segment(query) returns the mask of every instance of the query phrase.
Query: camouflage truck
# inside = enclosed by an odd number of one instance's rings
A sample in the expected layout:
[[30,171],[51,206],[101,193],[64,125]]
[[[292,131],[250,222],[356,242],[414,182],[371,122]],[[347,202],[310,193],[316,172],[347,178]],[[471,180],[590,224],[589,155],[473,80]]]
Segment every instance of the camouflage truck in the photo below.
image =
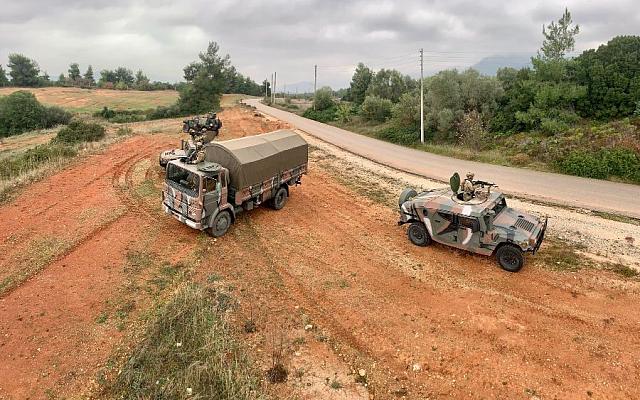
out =
[[301,184],[301,176],[307,172],[308,156],[308,144],[299,134],[288,130],[280,130],[265,134],[218,142],[212,142],[199,149],[199,156],[192,160],[186,157],[167,163],[166,177],[162,193],[162,200],[165,212],[194,229],[207,230],[212,236],[217,237],[224,235],[242,210],[250,210],[259,205],[266,203],[276,210],[282,209],[288,199],[290,186]]
[[495,257],[502,268],[511,272],[518,272],[524,265],[523,253],[529,252],[535,254],[541,246],[547,226],[547,218],[542,218],[508,207],[504,195],[497,191],[491,191],[492,183],[474,180],[473,184],[476,188],[470,199],[465,193],[458,192],[460,185],[460,176],[456,173],[451,179],[451,188],[427,191],[418,193],[412,188],[405,189],[401,194],[399,200],[400,216],[399,225],[409,224],[407,234],[410,241],[417,246],[427,246],[433,241],[475,253]]

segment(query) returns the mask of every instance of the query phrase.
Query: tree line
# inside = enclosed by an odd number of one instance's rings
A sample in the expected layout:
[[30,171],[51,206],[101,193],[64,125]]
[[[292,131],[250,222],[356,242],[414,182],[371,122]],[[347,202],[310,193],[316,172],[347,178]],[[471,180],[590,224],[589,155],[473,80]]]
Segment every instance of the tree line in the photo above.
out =
[[[83,74],[78,63],[70,63],[66,76],[63,72],[56,80],[52,80],[46,71],[41,71],[38,63],[34,60],[21,54],[14,53],[9,55],[9,59],[7,64],[8,72],[0,64],[0,86],[33,87],[61,86],[66,87],[98,88],[124,90],[132,89],[139,90],[163,90],[174,89],[179,90],[185,86],[185,82],[175,84],[150,80],[143,71],[139,70],[135,73],[130,69],[122,66],[112,70],[106,69],[100,71],[96,80],[92,65],[89,65]],[[224,80],[223,89],[226,93],[237,93],[255,95],[260,95],[263,91],[264,86],[259,85],[249,78],[242,75],[232,65],[228,64],[221,71]],[[194,65],[191,65],[190,71],[185,71],[185,78],[188,82],[194,78]]]
[[[543,44],[537,55],[532,58],[532,66],[519,69],[501,68],[495,76],[484,76],[472,69],[462,71],[446,70],[424,79],[425,115],[425,127],[427,138],[438,142],[453,142],[457,140],[461,125],[472,120],[474,124],[493,134],[507,135],[518,132],[539,132],[552,135],[562,132],[584,118],[604,120],[640,115],[640,36],[618,36],[596,49],[587,50],[571,60],[565,56],[574,49],[575,37],[579,32],[579,26],[572,23],[570,12],[566,9],[562,17],[543,28]],[[314,119],[345,120],[357,115],[366,120],[384,122],[389,120],[396,131],[396,140],[413,142],[418,139],[416,132],[420,125],[420,82],[395,70],[383,69],[375,71],[360,62],[355,70],[349,87],[342,97],[347,106],[331,101],[331,88],[321,88],[316,95],[316,107],[307,111],[307,116]]]

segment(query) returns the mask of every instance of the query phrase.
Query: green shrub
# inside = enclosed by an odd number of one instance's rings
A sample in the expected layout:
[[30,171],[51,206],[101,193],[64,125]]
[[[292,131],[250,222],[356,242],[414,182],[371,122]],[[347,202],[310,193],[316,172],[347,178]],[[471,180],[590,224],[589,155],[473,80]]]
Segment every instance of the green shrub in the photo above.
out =
[[190,114],[184,111],[180,108],[178,104],[168,106],[160,106],[154,109],[148,110],[146,116],[148,120],[162,119],[167,118],[174,118],[184,116]]
[[317,90],[314,99],[314,107],[316,111],[322,111],[333,108],[335,107],[335,103],[333,99],[333,93],[330,87],[324,87]]
[[53,127],[57,125],[61,125],[68,124],[72,118],[72,114],[59,107],[55,106],[50,107],[45,107],[44,118],[45,124],[44,124],[46,128]]
[[343,123],[347,123],[351,121],[352,117],[353,108],[350,104],[346,103],[342,103],[338,105],[336,112],[336,119],[341,122]]
[[56,143],[65,143],[70,144],[75,143],[96,141],[105,137],[105,128],[99,124],[93,123],[87,123],[80,121],[73,121],[67,126],[60,130],[54,140]]
[[372,121],[385,122],[391,115],[393,105],[390,100],[381,98],[377,96],[367,96],[364,101],[361,107],[361,116],[366,120]]
[[581,150],[575,150],[570,153],[563,159],[558,162],[559,169],[565,173],[585,177],[601,179],[605,179],[611,176],[615,176],[637,182],[640,182],[640,158],[637,153],[631,150],[622,148],[615,148],[611,149],[604,149],[594,152],[588,152]]
[[321,122],[325,122],[334,121],[336,118],[337,107],[333,107],[319,111],[312,108],[307,109],[303,114],[303,117],[315,120]]
[[64,145],[48,144],[44,144],[28,150],[21,154],[15,157],[4,159],[0,164],[0,178],[5,179],[12,179],[31,170],[36,169],[44,163],[50,162],[72,157],[78,153],[72,148]]
[[0,98],[0,137],[13,135],[36,129],[48,128],[60,124],[68,123],[71,118],[69,113],[58,107],[46,107],[40,104],[33,93],[26,91],[17,91],[5,97]]
[[391,127],[379,131],[376,135],[379,139],[398,144],[403,145],[411,145],[416,143],[419,139],[419,132],[412,129],[395,127]]

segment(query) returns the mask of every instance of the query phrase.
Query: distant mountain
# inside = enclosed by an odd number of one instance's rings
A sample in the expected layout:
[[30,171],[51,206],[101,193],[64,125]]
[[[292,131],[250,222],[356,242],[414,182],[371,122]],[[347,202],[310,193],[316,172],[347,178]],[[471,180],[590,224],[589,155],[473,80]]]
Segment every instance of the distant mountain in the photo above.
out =
[[482,59],[477,63],[471,66],[471,68],[475,69],[482,74],[487,75],[496,75],[498,69],[505,67],[510,67],[518,69],[531,66],[531,56],[520,54],[518,55],[498,55],[486,57]]

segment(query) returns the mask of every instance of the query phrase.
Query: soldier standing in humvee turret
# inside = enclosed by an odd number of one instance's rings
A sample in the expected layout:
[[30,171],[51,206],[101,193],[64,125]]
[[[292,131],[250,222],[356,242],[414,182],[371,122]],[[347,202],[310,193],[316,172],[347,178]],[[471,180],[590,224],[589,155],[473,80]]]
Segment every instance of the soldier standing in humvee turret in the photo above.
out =
[[463,195],[463,199],[464,201],[468,201],[475,197],[476,185],[473,180],[474,176],[473,172],[469,172],[466,174],[466,178],[463,182],[462,187]]

